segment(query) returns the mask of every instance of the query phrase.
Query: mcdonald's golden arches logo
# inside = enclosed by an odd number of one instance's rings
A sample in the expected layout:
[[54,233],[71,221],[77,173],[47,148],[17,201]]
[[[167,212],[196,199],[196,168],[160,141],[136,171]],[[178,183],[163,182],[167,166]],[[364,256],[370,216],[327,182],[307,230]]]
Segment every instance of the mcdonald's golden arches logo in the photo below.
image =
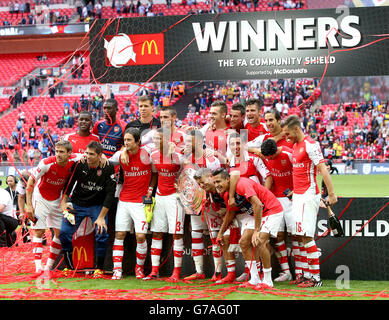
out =
[[79,262],[82,256],[82,252],[84,255],[84,261],[87,261],[87,254],[86,249],[82,246],[80,247],[74,247],[73,252],[73,259],[74,259],[76,253],[77,255],[77,259]]
[[154,53],[155,55],[159,55],[158,48],[156,43],[155,40],[150,40],[152,41],[145,40],[142,46],[141,54],[143,57],[145,49],[145,48],[147,44],[147,53],[150,55],[152,52],[152,48],[154,48]]

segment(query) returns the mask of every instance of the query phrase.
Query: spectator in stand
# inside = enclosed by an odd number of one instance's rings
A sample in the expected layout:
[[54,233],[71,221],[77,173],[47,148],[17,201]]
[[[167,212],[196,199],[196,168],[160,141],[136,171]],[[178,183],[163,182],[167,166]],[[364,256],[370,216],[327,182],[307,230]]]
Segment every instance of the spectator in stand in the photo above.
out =
[[29,139],[36,139],[36,134],[37,134],[36,130],[37,131],[33,123],[32,123],[29,129]]
[[136,12],[136,8],[134,4],[134,0],[131,0],[130,3],[129,7],[129,11],[130,15],[132,12],[132,14]]
[[47,127],[48,125],[49,117],[44,110],[42,117],[42,121],[44,126]]

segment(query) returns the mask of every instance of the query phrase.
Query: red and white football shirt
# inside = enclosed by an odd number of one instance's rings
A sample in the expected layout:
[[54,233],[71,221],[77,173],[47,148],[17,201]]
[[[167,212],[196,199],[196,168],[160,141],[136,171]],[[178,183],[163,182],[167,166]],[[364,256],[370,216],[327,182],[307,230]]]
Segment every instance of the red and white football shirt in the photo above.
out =
[[[266,133],[257,137],[253,140],[248,142],[248,147],[251,148],[261,148],[262,143],[268,139],[273,138],[273,137],[270,133]],[[276,141],[277,147],[284,146],[288,147],[289,148],[293,148],[293,143],[289,141],[288,141],[284,138],[283,138]]]
[[172,142],[176,145],[176,151],[180,153],[184,146],[184,143],[185,131],[181,129],[177,128],[173,133],[170,140]]
[[81,136],[77,133],[69,133],[64,136],[64,140],[70,141],[73,147],[73,153],[84,153],[86,150],[88,144],[92,141],[100,142],[99,141],[99,137],[96,135],[92,133],[88,136],[85,137]]
[[80,155],[72,154],[69,159],[65,166],[59,166],[56,160],[55,156],[48,157],[40,161],[37,167],[33,169],[31,174],[33,178],[37,181],[37,185],[39,192],[43,198],[49,201],[54,201],[60,198],[63,190],[68,179],[71,175],[77,162],[81,157]]
[[283,211],[282,205],[272,192],[267,189],[258,183],[248,178],[243,177],[238,180],[236,187],[235,201],[239,209],[242,213],[246,213],[250,215],[254,214],[252,205],[249,200],[253,196],[257,196],[263,205],[262,217],[268,216],[270,215],[279,213]]
[[260,123],[255,127],[251,124],[250,123],[246,123],[244,128],[247,130],[248,130],[248,141],[252,141],[253,140],[259,136],[267,133],[267,129],[265,125],[266,124]]
[[292,154],[293,150],[286,147],[282,147],[281,153],[274,159],[265,159],[264,162],[269,170],[273,178],[273,182],[271,190],[276,197],[285,197],[284,192],[287,189],[293,190],[293,175]]
[[255,176],[254,181],[262,183],[270,174],[270,172],[264,163],[261,158],[253,154],[245,153],[244,160],[237,164],[235,157],[231,157],[229,172],[238,171],[240,172],[240,177],[252,178],[252,180]]
[[157,194],[161,196],[165,196],[170,195],[177,192],[176,191],[175,185],[178,173],[181,169],[182,157],[179,153],[174,153],[169,156],[164,155],[158,150],[154,150],[151,154],[151,160],[154,166],[158,172],[158,185]]
[[317,170],[316,166],[321,163],[325,162],[319,143],[315,141],[311,138],[307,136],[305,136],[304,140],[299,143],[295,143],[293,149],[292,164],[293,162],[293,189],[295,194],[303,194],[309,191],[314,194],[318,194],[319,190],[318,185],[316,180]]
[[219,152],[221,155],[225,156],[227,151],[227,143],[228,131],[229,127],[225,128],[227,129],[220,129],[214,130],[210,129],[206,130],[205,137],[205,143],[208,149],[209,148]]
[[145,147],[141,147],[138,152],[134,155],[128,153],[129,159],[128,166],[121,162],[120,156],[123,151],[118,151],[108,160],[114,165],[120,164],[123,170],[124,176],[124,180],[122,189],[119,196],[119,200],[125,202],[143,203],[143,196],[147,195],[150,180],[152,173],[152,167],[150,159],[150,154]]
[[189,160],[193,164],[195,164],[201,168],[207,168],[211,170],[215,170],[218,168],[220,168],[220,162],[217,158],[213,156],[207,157],[202,156],[196,159],[193,154],[192,155]]

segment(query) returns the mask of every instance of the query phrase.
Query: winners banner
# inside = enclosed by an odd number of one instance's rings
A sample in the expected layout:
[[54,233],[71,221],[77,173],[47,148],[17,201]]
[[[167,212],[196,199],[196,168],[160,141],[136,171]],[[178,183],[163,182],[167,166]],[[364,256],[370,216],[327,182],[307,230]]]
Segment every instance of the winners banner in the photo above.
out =
[[324,74],[329,77],[344,76],[376,76],[389,74],[389,39],[387,19],[389,15],[389,7],[353,8],[337,13],[337,9],[279,11],[221,14],[211,14],[98,20],[90,28],[90,51],[91,79],[104,83],[124,82],[226,80],[320,77]]

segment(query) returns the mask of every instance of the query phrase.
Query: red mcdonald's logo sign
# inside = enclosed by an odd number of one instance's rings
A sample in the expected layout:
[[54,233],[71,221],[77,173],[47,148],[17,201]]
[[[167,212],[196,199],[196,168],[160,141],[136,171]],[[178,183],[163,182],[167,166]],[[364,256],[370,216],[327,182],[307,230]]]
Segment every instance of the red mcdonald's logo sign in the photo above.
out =
[[129,35],[125,34],[121,34],[106,36],[104,40],[104,45],[106,56],[106,66],[120,68],[124,66],[146,65],[159,64],[164,64],[165,60],[164,37],[164,33],[159,33],[155,34],[133,34]]

